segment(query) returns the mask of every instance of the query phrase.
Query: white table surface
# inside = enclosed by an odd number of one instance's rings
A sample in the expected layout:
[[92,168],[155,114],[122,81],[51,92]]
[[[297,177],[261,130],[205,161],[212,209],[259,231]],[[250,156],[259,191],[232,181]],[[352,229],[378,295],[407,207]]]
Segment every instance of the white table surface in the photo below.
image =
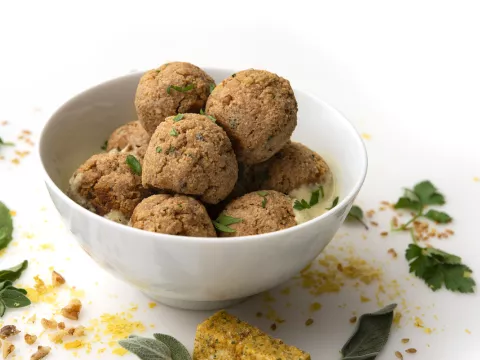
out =
[[[15,149],[0,148],[0,199],[16,212],[14,242],[0,258],[0,268],[6,268],[24,259],[30,259],[31,265],[19,283],[32,286],[34,275],[39,274],[48,280],[51,265],[63,274],[69,284],[85,291],[80,324],[84,324],[106,312],[122,311],[138,305],[133,318],[145,322],[147,335],[155,331],[171,333],[192,349],[195,328],[209,313],[176,310],[160,305],[150,310],[149,300],[136,290],[105,273],[80,248],[61,222],[43,184],[36,155],[27,156],[17,165],[11,163],[15,150],[35,150],[17,138],[22,129],[32,130],[34,143],[48,116],[71,96],[95,84],[137,69],[147,69],[172,60],[188,61],[199,65],[238,69],[265,68],[288,78],[294,86],[314,93],[343,112],[362,133],[368,134],[369,175],[356,203],[367,209],[378,208],[381,200],[397,200],[402,188],[424,179],[431,179],[447,196],[446,210],[454,217],[455,236],[445,240],[434,240],[431,244],[461,256],[473,270],[475,278],[480,281],[479,211],[480,183],[473,178],[480,177],[479,107],[480,89],[479,4],[473,1],[339,1],[331,2],[190,1],[146,2],[93,1],[71,2],[1,2],[0,10],[0,122],[7,119],[8,125],[0,127],[0,137],[17,142]],[[415,355],[404,355],[406,359],[450,359],[456,356],[463,360],[480,359],[480,295],[456,295],[443,291],[433,293],[419,280],[409,276],[403,252],[409,241],[408,235],[381,237],[380,232],[388,229],[391,215],[385,212],[375,218],[381,225],[366,232],[357,226],[345,225],[331,245],[352,247],[357,255],[383,268],[385,282],[398,279],[402,293],[396,299],[404,316],[379,359],[394,359],[394,351],[407,348],[399,340],[407,337],[418,351]],[[292,281],[290,295],[280,295],[280,288],[270,292],[278,301],[268,304],[261,295],[231,309],[233,313],[269,332],[270,320],[254,316],[273,306],[286,321],[273,334],[310,352],[314,359],[339,359],[339,350],[353,329],[348,320],[355,311],[359,314],[379,308],[375,301],[362,303],[359,295],[373,296],[377,285],[356,287],[348,283],[338,294],[327,294],[314,299]],[[25,327],[23,319],[34,313],[49,317],[57,308],[45,304],[10,312],[2,319],[5,325],[16,321],[21,330],[39,332],[38,326]],[[18,336],[14,341],[17,357],[27,359],[33,351]],[[96,350],[100,344],[88,355],[81,348],[76,357],[115,359],[110,347],[100,356]],[[49,359],[71,359],[75,355],[56,344]],[[322,309],[312,315],[307,312],[311,301],[321,302]],[[432,333],[414,326],[414,317],[420,317]],[[394,261],[387,253],[388,248],[395,248],[400,256]],[[69,300],[69,292],[63,289],[60,302]],[[48,337],[43,334],[38,344],[49,345]],[[304,321],[311,316],[315,323],[305,328]],[[52,244],[52,248],[40,251],[42,244]]]

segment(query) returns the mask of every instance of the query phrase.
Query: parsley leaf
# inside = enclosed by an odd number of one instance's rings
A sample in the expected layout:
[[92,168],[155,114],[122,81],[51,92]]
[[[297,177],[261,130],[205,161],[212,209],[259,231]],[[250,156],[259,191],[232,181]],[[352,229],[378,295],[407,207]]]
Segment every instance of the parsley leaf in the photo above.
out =
[[452,219],[447,213],[435,210],[430,210],[425,214],[423,215],[424,217],[436,222],[439,223],[443,224],[448,223],[452,221]]
[[177,137],[178,135],[178,131],[174,128],[172,128],[169,133],[172,137],[173,136]]
[[333,201],[331,206],[332,207],[328,208],[325,209],[330,210],[337,206],[337,205],[339,201],[339,197],[337,196]]
[[295,200],[293,207],[295,209],[300,211],[303,210],[311,208],[311,206],[305,201],[307,200],[302,199],[299,201],[300,200]]
[[205,111],[202,109],[200,109],[200,115],[205,115]]
[[439,193],[433,184],[429,181],[423,181],[415,185],[414,190],[415,193],[418,197],[420,201],[423,205],[441,205],[445,204],[445,200],[443,195]]
[[178,92],[187,92],[193,89],[194,88],[194,84],[189,84],[185,86],[184,87],[172,85],[169,85],[166,90],[167,94],[171,94],[171,91],[172,89]]
[[235,230],[229,227],[229,225],[242,222],[242,219],[229,216],[223,213],[222,212],[219,216],[213,223],[217,230],[224,232],[231,233],[235,232]]
[[0,136],[0,146],[14,146],[14,143],[12,142],[5,142]]
[[214,83],[211,83],[209,86],[210,95],[212,93],[216,86]]
[[162,151],[162,147],[158,146],[157,148],[156,146],[156,153],[161,153]]
[[268,192],[266,191],[261,190],[263,191],[257,191],[257,194],[262,197],[264,197],[268,195]]
[[[300,211],[302,210],[309,209],[313,206],[317,204],[318,204],[320,198],[320,194],[322,199],[324,196],[324,190],[322,185],[318,189],[313,191],[311,195],[310,200],[309,202],[303,199],[299,200],[295,200],[293,207],[295,209]],[[338,198],[337,201],[338,203]]]
[[208,118],[214,123],[216,123],[216,118],[210,115],[207,115]]
[[257,194],[262,197],[263,197],[262,202],[261,204],[262,208],[266,208],[267,198],[265,197],[269,194],[267,193],[269,192],[261,190],[263,191],[257,191]]
[[465,265],[461,263],[461,258],[434,248],[423,248],[415,244],[410,244],[406,251],[405,256],[409,263],[410,272],[421,278],[434,292],[444,286],[447,290],[464,293],[474,293],[475,282],[471,277],[471,269]]
[[313,191],[309,203],[310,207],[316,205],[318,202],[320,197],[320,193],[322,198],[324,197],[324,193],[323,186],[320,186],[317,190]]
[[395,209],[408,209],[412,210],[417,211],[421,210],[422,206],[420,202],[418,201],[412,200],[411,198],[407,197],[401,197],[394,206]]
[[133,173],[137,175],[141,175],[142,171],[142,167],[140,163],[135,156],[134,156],[130,154],[130,155],[127,156],[126,161],[127,164],[130,168]]
[[177,122],[183,119],[184,115],[185,114],[177,114],[173,119],[174,122]]
[[361,223],[365,228],[367,230],[369,229],[365,222],[364,223],[363,218],[364,216],[363,211],[359,206],[355,205],[353,205],[349,212],[347,216],[347,219],[352,219],[357,221]]

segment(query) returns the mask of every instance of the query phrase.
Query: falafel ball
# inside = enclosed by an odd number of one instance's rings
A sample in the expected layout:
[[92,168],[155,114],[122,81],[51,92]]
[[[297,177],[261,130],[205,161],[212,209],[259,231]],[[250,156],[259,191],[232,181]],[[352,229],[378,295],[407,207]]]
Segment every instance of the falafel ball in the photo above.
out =
[[143,200],[134,210],[131,219],[131,226],[136,228],[154,232],[174,235],[207,237],[216,237],[216,232],[204,206],[198,201],[191,197],[180,195],[159,194],[151,196]]
[[239,219],[242,221],[228,225],[232,229],[236,232],[220,232],[220,237],[225,237],[255,235],[277,231],[297,225],[293,211],[292,200],[289,196],[273,190],[264,190],[260,191],[252,192],[234,200],[226,206],[222,214]]
[[250,69],[239,72],[224,80],[214,89],[207,102],[206,113],[215,117],[220,125],[225,129],[232,142],[239,161],[248,164],[255,164],[265,161],[271,157],[285,145],[290,138],[297,124],[297,103],[289,81],[267,71]]
[[75,171],[69,182],[69,188],[67,191],[67,195],[78,204],[99,215],[124,224],[127,224],[136,205],[151,193],[141,185],[141,176],[134,173],[126,162],[128,154],[116,153],[111,152],[93,155]]
[[143,159],[150,139],[150,136],[144,129],[138,121],[132,121],[116,129],[110,136],[107,142],[107,152],[115,149],[121,151],[134,154]]
[[149,134],[153,134],[156,128],[166,117],[174,115],[178,113],[195,113],[204,108],[211,89],[215,86],[214,80],[200,68],[192,64],[184,62],[173,62],[162,65],[158,68],[146,72],[142,77],[137,88],[135,99],[135,106],[140,123]]
[[144,160],[142,182],[145,187],[161,190],[168,192],[197,196],[205,203],[215,204],[226,198],[234,187],[238,176],[238,165],[229,139],[224,130],[205,115],[193,114],[179,114],[168,118],[158,126],[150,141]]
[[330,185],[333,181],[333,175],[328,165],[321,156],[301,143],[294,142],[290,142],[266,162],[252,166],[247,171],[244,176],[248,181],[251,192],[255,189],[269,189],[278,191],[287,194],[303,185]]

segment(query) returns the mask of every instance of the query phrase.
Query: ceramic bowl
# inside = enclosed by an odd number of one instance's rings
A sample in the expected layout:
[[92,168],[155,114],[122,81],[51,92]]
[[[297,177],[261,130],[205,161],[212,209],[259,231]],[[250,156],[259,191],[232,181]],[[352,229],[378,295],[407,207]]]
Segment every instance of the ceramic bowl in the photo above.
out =
[[[205,238],[175,236],[149,232],[115,223],[88,211],[71,200],[65,193],[69,178],[77,167],[92,155],[101,151],[100,147],[115,128],[136,118],[133,96],[142,73],[136,73],[105,82],[78,95],[62,106],[47,122],[41,136],[39,150],[47,187],[54,204],[81,247],[104,269],[121,279],[133,285],[153,299],[171,306],[190,309],[213,309],[226,307],[245,298],[272,288],[286,281],[315,259],[331,240],[345,219],[363,183],[367,168],[367,157],[363,141],[351,123],[340,113],[322,101],[302,91],[294,90],[299,106],[298,123],[293,138],[321,154],[331,166],[336,178],[340,199],[336,207],[321,216],[300,225],[277,232],[247,237]],[[235,72],[207,67],[207,72],[218,82]]]

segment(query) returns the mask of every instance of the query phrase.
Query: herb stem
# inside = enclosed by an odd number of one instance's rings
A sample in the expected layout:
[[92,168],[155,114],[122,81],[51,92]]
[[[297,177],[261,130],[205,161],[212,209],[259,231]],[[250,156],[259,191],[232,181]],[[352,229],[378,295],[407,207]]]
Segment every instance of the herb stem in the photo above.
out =
[[369,228],[365,222],[357,216],[349,214],[348,216],[349,216],[359,222],[364,226],[366,230],[369,230]]

